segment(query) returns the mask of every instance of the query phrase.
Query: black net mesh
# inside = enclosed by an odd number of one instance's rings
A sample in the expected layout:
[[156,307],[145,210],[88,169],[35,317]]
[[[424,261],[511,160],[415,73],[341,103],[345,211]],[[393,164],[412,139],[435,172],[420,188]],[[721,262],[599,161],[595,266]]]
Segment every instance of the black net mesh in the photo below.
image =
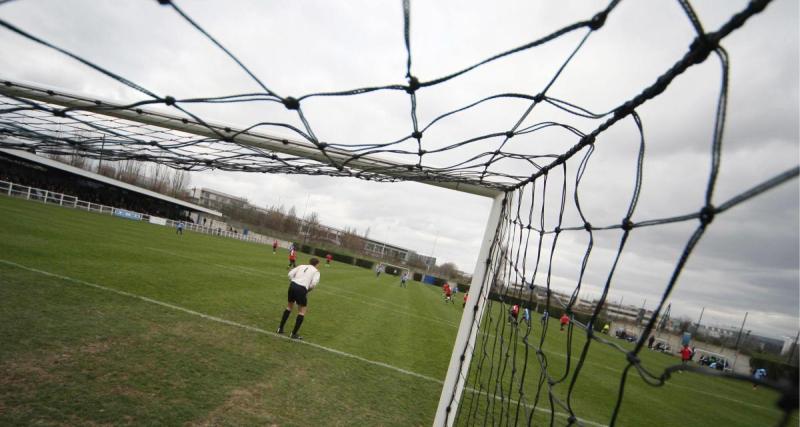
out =
[[[752,377],[682,365],[650,367],[639,358],[646,339],[655,327],[692,251],[717,215],[799,175],[797,166],[721,202],[714,199],[725,120],[728,85],[728,59],[721,41],[768,6],[769,0],[752,1],[713,32],[704,30],[688,1],[678,1],[696,34],[693,44],[654,82],[611,111],[597,114],[547,92],[592,35],[601,30],[619,2],[612,1],[595,15],[520,46],[505,51],[443,77],[420,81],[412,71],[410,2],[403,2],[407,83],[283,98],[272,90],[210,34],[171,1],[161,1],[228,55],[262,91],[209,98],[180,99],[159,95],[106,69],[0,19],[0,26],[34,42],[63,53],[141,94],[144,100],[130,105],[112,105],[30,87],[24,96],[18,84],[6,81],[0,97],[0,146],[42,153],[75,154],[107,160],[137,159],[189,170],[216,169],[238,171],[358,177],[371,180],[461,183],[490,188],[506,193],[502,216],[487,263],[488,273],[479,284],[482,297],[466,306],[478,339],[455,352],[472,356],[472,363],[458,367],[465,386],[452,394],[448,419],[459,424],[520,424],[565,423],[591,424],[580,411],[597,414],[597,408],[582,408],[576,387],[598,368],[587,363],[590,352],[606,352],[624,364],[614,369],[619,379],[617,388],[604,399],[612,425],[620,413],[628,377],[634,374],[655,388],[666,385],[671,375],[682,370],[752,382]],[[705,185],[705,203],[696,211],[681,216],[635,220],[647,145],[637,109],[666,91],[675,78],[691,67],[706,61],[719,61],[722,72],[713,136],[708,143],[711,167]],[[696,224],[665,284],[661,300],[635,345],[625,347],[596,332],[620,260],[630,236],[638,230],[681,222]],[[426,124],[418,121],[417,93],[460,77],[504,57],[517,55],[574,34],[581,35],[549,82],[534,93],[499,93],[440,114]],[[317,136],[302,110],[308,99],[353,98],[373,92],[388,92],[409,98],[410,131],[402,138],[354,146]],[[580,181],[604,132],[620,123],[632,123],[639,132],[639,150],[630,156],[632,190],[615,223],[594,224],[580,207]],[[475,136],[432,148],[426,146],[426,136],[444,120],[463,115],[480,105],[501,100],[523,101],[528,106],[510,129]],[[213,124],[191,111],[193,106],[250,102],[278,103],[297,116],[299,126],[281,122],[262,122],[238,130]],[[601,297],[585,321],[574,317],[583,277],[597,233],[617,233],[616,257],[607,272]],[[563,236],[577,236],[585,242],[584,256],[573,265],[577,277],[571,296],[562,298],[551,292],[551,274]],[[514,139],[555,129],[569,135],[573,143],[561,152],[532,154],[515,148]],[[763,380],[759,383],[782,392],[783,424],[797,404],[797,387]],[[571,320],[558,340],[549,339],[555,314],[566,313]],[[534,112],[544,108],[555,109],[564,120],[531,123]],[[148,112],[148,105],[167,105],[180,119]],[[277,127],[295,136],[289,139],[261,133]],[[484,319],[477,318],[477,305],[487,302]],[[146,125],[135,119],[136,114],[149,117]],[[519,305],[521,313],[509,314],[510,306]],[[393,161],[375,160],[385,156]]]

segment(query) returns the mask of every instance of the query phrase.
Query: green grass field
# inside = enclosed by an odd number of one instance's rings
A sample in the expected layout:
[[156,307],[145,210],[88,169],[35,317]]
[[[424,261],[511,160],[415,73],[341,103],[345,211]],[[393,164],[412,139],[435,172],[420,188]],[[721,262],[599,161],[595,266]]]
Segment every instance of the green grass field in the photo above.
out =
[[[275,255],[265,246],[188,232],[180,237],[168,228],[0,196],[0,425],[90,425],[101,424],[162,425],[431,425],[461,314],[461,304],[444,305],[437,288],[413,282],[404,290],[396,277],[382,275],[378,280],[371,271],[339,264],[322,269],[322,284],[310,294],[309,311],[301,332],[306,338],[303,344],[273,334],[285,303],[287,283],[285,250]],[[647,386],[635,375],[629,376],[619,425],[685,426],[690,425],[746,426],[772,424],[779,419],[775,393],[745,384],[681,373],[660,389]],[[624,356],[595,343],[575,393],[576,412],[587,423],[607,424],[619,383]],[[545,352],[551,373],[564,369],[564,336],[555,326],[548,330]],[[648,366],[655,368],[676,362],[667,355],[647,352],[643,356]],[[465,400],[479,406],[495,403],[488,395],[467,393]],[[533,421],[546,424],[549,411],[537,411]],[[528,364],[529,375],[538,373],[538,362],[532,356]],[[526,394],[535,392],[535,381],[527,382]],[[578,337],[573,344],[575,350],[584,342]],[[524,347],[514,356],[519,364]],[[539,407],[549,408],[545,398]],[[556,424],[567,421],[557,415]]]

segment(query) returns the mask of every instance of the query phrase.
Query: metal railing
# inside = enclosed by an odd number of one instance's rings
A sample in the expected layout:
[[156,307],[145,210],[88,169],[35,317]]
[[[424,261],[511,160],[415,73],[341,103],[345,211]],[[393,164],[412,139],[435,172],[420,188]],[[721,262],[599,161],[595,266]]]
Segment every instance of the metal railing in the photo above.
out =
[[[245,234],[233,231],[201,226],[190,222],[167,219],[155,222],[150,220],[160,218],[152,215],[81,200],[74,196],[43,189],[16,184],[12,182],[0,180],[0,194],[8,196],[71,208],[97,213],[113,215],[124,213],[133,214],[125,217],[126,219],[144,221],[156,225],[162,225],[173,228],[177,228],[178,224],[182,222],[184,230],[257,243],[271,245],[274,239],[270,237],[252,233]],[[280,246],[285,246],[282,241]]]

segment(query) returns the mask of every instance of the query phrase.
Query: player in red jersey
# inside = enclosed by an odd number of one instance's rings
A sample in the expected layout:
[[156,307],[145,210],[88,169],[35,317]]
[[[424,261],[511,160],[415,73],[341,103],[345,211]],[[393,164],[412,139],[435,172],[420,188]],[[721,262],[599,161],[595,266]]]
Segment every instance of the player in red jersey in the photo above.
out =
[[443,286],[444,297],[444,301],[447,302],[451,302],[452,304],[452,291],[449,284],[445,283]]
[[683,366],[684,364],[685,366],[690,359],[691,359],[692,353],[692,352],[688,345],[685,345],[680,351],[681,358]]
[[333,257],[329,252],[326,256],[326,266],[330,266],[333,259]]

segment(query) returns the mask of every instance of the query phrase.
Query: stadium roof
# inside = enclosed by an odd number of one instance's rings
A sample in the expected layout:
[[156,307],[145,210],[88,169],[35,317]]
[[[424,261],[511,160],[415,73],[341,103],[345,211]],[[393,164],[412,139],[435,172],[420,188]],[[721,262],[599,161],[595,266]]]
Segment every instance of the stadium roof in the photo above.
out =
[[52,168],[117,187],[174,204],[178,205],[189,210],[201,212],[220,217],[224,215],[220,212],[210,209],[140,187],[69,165],[50,159],[33,154],[26,151],[7,149],[0,149],[0,153],[6,154]]

